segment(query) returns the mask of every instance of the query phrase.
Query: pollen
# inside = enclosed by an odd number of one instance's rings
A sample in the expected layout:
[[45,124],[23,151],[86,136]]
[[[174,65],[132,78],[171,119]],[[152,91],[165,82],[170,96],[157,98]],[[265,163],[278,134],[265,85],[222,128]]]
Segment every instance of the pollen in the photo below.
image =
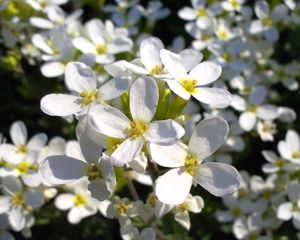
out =
[[26,145],[24,144],[20,144],[22,145],[19,145],[16,151],[16,153],[24,154],[28,153],[28,149]]
[[184,164],[185,169],[190,175],[194,176],[196,173],[197,167],[199,166],[200,162],[200,161],[196,159],[192,156],[189,153],[186,157]]
[[132,126],[128,129],[128,135],[132,138],[136,138],[143,135],[148,129],[149,128],[148,123],[145,122],[141,120],[135,120],[137,121],[133,121],[129,124]]
[[240,3],[236,0],[230,0],[230,2],[234,10],[239,10],[240,8]]
[[149,73],[152,75],[157,75],[162,74],[163,70],[163,65],[159,64],[157,65],[156,65],[151,69]]
[[245,85],[242,90],[243,94],[245,95],[249,95],[251,93],[252,89],[252,87],[248,85]]
[[240,216],[242,212],[240,208],[239,207],[235,207],[231,209],[231,211],[232,215],[236,218]]
[[80,94],[81,98],[82,96],[81,104],[84,106],[86,106],[97,100],[98,96],[99,95],[97,90],[87,90],[89,91],[85,91],[81,93]]
[[129,205],[128,205],[123,202],[121,202],[115,205],[116,212],[117,210],[118,215],[126,215],[129,208]]
[[97,180],[102,179],[103,176],[102,173],[100,166],[97,164],[91,163],[93,164],[88,164],[86,168],[86,170],[87,176],[89,181],[93,181]]
[[99,44],[96,48],[96,50],[99,55],[104,54],[107,52],[106,46],[101,44]]
[[179,205],[178,204],[178,208],[181,212],[188,211],[189,208],[187,203],[183,202],[185,203],[183,203]]
[[295,159],[299,159],[300,157],[300,151],[295,151],[293,152],[292,153],[292,158]]
[[206,17],[207,16],[207,12],[204,8],[200,8],[199,10],[198,8],[197,15],[199,17]]
[[282,159],[277,159],[274,163],[274,165],[280,168],[281,168],[285,165],[285,161]]
[[24,195],[23,197],[22,193],[18,192],[15,192],[13,196],[12,194],[11,201],[12,205],[16,207],[18,207],[24,204]]
[[268,18],[264,18],[262,21],[262,24],[267,27],[271,26],[273,22],[272,23],[272,19],[267,17]]
[[219,31],[217,35],[218,35],[219,38],[223,40],[228,40],[229,36],[227,31],[221,30],[223,31]]
[[27,161],[24,161],[16,165],[16,167],[15,167],[17,171],[21,174],[26,174],[28,172],[30,165]]
[[248,107],[248,111],[252,113],[256,113],[257,109],[258,108],[254,105],[249,105]]
[[194,93],[196,90],[197,80],[190,78],[184,78],[186,77],[182,78],[181,77],[180,81],[183,87],[186,91],[190,93]]
[[76,194],[78,195],[74,196],[73,200],[74,204],[78,207],[82,207],[85,206],[85,205],[87,201],[86,197],[85,196],[81,194]]
[[109,149],[107,149],[111,154],[119,147],[122,142],[122,140],[121,139],[113,138],[108,138],[106,142],[107,144],[107,148]]

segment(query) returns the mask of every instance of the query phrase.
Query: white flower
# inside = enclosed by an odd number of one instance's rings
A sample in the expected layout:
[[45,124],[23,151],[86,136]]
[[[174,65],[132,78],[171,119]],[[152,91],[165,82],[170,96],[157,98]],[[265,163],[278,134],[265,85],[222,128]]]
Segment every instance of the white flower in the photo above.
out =
[[97,210],[97,206],[98,200],[91,198],[90,194],[87,190],[88,181],[85,179],[82,180],[71,185],[67,187],[71,188],[73,193],[63,193],[57,196],[55,200],[55,205],[58,209],[63,210],[69,210],[67,217],[69,222],[73,224],[79,223],[83,218],[96,214]]
[[99,88],[97,88],[97,80],[92,70],[83,63],[77,62],[71,62],[67,64],[65,72],[65,82],[67,87],[73,94],[49,94],[42,98],[41,103],[41,107],[42,111],[51,116],[68,116],[73,114],[78,115],[86,114],[91,105],[104,101],[110,100],[119,97],[122,93],[128,89],[131,81],[131,77],[115,77],[104,84]]
[[114,169],[109,159],[101,156],[102,149],[91,141],[80,141],[81,146],[76,142],[70,142],[67,147],[67,154],[70,156],[58,155],[50,156],[40,162],[39,171],[45,183],[51,186],[71,183],[83,178],[87,178],[89,180],[88,189],[91,193],[92,197],[102,201],[111,196],[115,188],[116,184]]
[[300,141],[299,136],[297,132],[293,130],[288,130],[287,134],[286,135],[285,141],[281,140],[278,144],[278,150],[281,156],[288,160],[296,164],[300,164]]
[[158,165],[174,168],[158,178],[156,182],[155,192],[159,200],[164,203],[171,204],[181,204],[188,196],[193,180],[215,196],[222,196],[230,194],[238,190],[240,183],[240,176],[235,168],[227,164],[210,162],[202,162],[223,145],[228,134],[228,125],[226,121],[219,117],[211,117],[203,120],[198,124],[187,147],[180,142],[170,146],[162,146],[150,143],[150,152],[153,159]]
[[[163,63],[170,74],[175,80],[167,80],[167,83],[170,89],[176,94],[185,100],[189,100],[191,95],[199,101],[210,105],[214,107],[222,108],[226,107],[230,104],[231,100],[231,94],[225,89],[202,87],[213,82],[221,76],[222,69],[219,65],[213,62],[207,61],[201,63],[195,66],[194,58],[190,60],[189,64],[183,62],[180,56],[167,50],[163,49],[160,53],[161,57]],[[187,74],[188,70],[190,72]]]
[[294,165],[289,163],[289,162],[284,159],[279,157],[277,154],[272,151],[266,151],[266,150],[261,152],[264,157],[268,162],[262,166],[262,171],[269,174],[284,170],[285,171],[292,171],[294,167]]
[[155,81],[149,77],[140,77],[131,86],[129,96],[130,111],[132,118],[132,122],[119,110],[107,105],[99,105],[91,107],[89,114],[90,123],[95,131],[103,134],[115,139],[122,139],[122,143],[118,143],[115,147],[115,151],[111,154],[111,159],[116,166],[121,166],[131,161],[139,155],[145,142],[151,142],[159,144],[168,145],[172,144],[179,140],[184,134],[184,129],[177,123],[173,120],[164,120],[151,122],[154,116],[158,102],[158,88]]

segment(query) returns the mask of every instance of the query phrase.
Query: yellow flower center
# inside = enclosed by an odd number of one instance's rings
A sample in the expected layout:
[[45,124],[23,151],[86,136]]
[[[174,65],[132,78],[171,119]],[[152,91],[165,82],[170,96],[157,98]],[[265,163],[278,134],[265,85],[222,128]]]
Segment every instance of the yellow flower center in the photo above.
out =
[[279,79],[283,79],[285,76],[286,75],[284,70],[283,69],[279,69],[277,72],[277,75]]
[[272,131],[272,126],[271,125],[267,123],[263,123],[262,129],[262,133],[263,132],[267,133]]
[[104,54],[107,52],[106,46],[101,44],[99,44],[96,48],[96,50],[99,55]]
[[257,234],[255,233],[250,233],[249,238],[249,240],[257,240],[258,238]]
[[196,90],[197,80],[191,78],[183,77],[180,80],[180,81],[183,87],[186,91],[190,93],[194,93]]
[[200,17],[206,17],[207,16],[207,12],[206,9],[202,8],[201,8],[197,10],[197,16]]
[[272,195],[270,191],[269,190],[265,190],[262,194],[263,198],[267,200],[269,200],[270,199]]
[[223,56],[223,59],[227,62],[231,61],[232,57],[232,55],[228,52],[224,52],[222,58]]
[[157,200],[157,197],[154,195],[153,195],[149,197],[147,202],[148,202],[149,205],[153,208],[155,208]]
[[242,212],[240,208],[239,207],[235,207],[231,209],[231,211],[232,215],[236,218],[240,216]]
[[185,203],[183,203],[179,205],[178,204],[178,208],[181,212],[188,211],[189,208],[187,203],[183,202]]
[[81,104],[84,106],[86,106],[97,100],[98,96],[99,95],[97,90],[87,90],[89,91],[85,91],[81,93],[80,94],[81,98],[82,96]]
[[218,37],[223,40],[228,40],[229,36],[227,31],[223,30],[218,32]]
[[230,2],[232,6],[234,9],[235,10],[239,10],[240,8],[240,3],[236,0],[230,0]]
[[264,26],[268,27],[272,25],[272,19],[267,17],[263,19],[262,22]]
[[115,205],[115,209],[117,210],[118,215],[126,215],[127,211],[128,211],[129,205],[125,204],[124,202],[121,202]]
[[16,165],[16,170],[21,174],[26,174],[28,172],[30,165],[27,161],[24,161]]
[[280,168],[281,168],[285,165],[285,161],[282,159],[277,159],[274,163],[274,165]]
[[145,122],[141,120],[135,120],[137,121],[133,121],[129,124],[132,126],[128,129],[128,135],[132,138],[136,138],[143,135],[148,129],[149,128],[148,123]]
[[18,192],[15,192],[14,195],[12,195],[11,199],[10,199],[13,206],[18,207],[24,204],[24,195],[23,197],[22,193]]
[[96,164],[92,163],[93,164],[89,164],[86,166],[86,170],[87,176],[89,181],[93,181],[97,180],[102,179],[103,176],[102,173],[100,166]]
[[78,207],[82,207],[85,206],[85,205],[87,201],[86,197],[85,196],[81,194],[76,194],[78,195],[74,196],[73,200],[74,204]]
[[296,151],[292,152],[292,157],[293,159],[297,159],[300,158],[300,152],[299,151]]
[[252,87],[248,85],[245,85],[242,90],[243,94],[245,95],[249,95],[251,93]]
[[22,145],[19,145],[16,151],[16,153],[24,154],[28,153],[28,149],[26,145],[24,144],[20,144]]
[[109,149],[107,149],[111,155],[118,147],[119,147],[122,142],[122,140],[121,139],[113,138],[107,138],[107,148]]
[[257,107],[254,105],[249,105],[248,107],[248,111],[252,113],[256,113]]
[[186,157],[184,164],[185,169],[190,175],[194,176],[196,173],[197,167],[199,166],[200,162],[200,161],[196,159],[192,156],[189,153]]
[[157,75],[162,74],[163,70],[163,65],[159,64],[160,65],[155,65],[150,71],[149,73],[152,75]]

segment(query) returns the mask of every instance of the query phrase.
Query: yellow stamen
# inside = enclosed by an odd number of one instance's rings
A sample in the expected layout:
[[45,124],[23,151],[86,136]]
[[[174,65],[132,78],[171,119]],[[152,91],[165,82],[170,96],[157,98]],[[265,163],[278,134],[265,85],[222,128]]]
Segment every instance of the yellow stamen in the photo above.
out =
[[231,211],[232,215],[236,218],[240,216],[242,212],[240,208],[239,207],[235,207],[231,209]]
[[106,142],[107,144],[107,148],[109,149],[107,149],[111,155],[118,147],[119,147],[122,142],[122,140],[121,139],[113,138],[108,138]]
[[78,195],[74,196],[73,200],[74,204],[78,207],[82,207],[85,206],[85,205],[87,201],[86,197],[85,196],[81,194],[76,194]]
[[202,8],[200,8],[199,10],[198,8],[197,15],[199,17],[206,17],[207,16],[207,12],[206,9]]
[[268,18],[264,18],[262,21],[263,25],[267,27],[272,25],[273,21],[272,23],[272,19],[267,17]]
[[96,50],[99,55],[104,54],[107,52],[106,46],[101,44],[99,44],[96,48]]
[[254,105],[249,105],[248,107],[248,111],[254,113],[256,113],[257,109],[258,108]]
[[159,64],[160,65],[155,65],[150,71],[149,73],[152,75],[157,75],[162,74],[163,70],[163,65]]
[[196,173],[197,167],[199,166],[200,162],[200,161],[196,159],[192,156],[189,153],[186,157],[184,164],[185,169],[190,175],[194,176]]
[[25,154],[28,152],[28,149],[26,145],[22,144],[20,145],[19,145],[16,151],[16,153]]
[[124,202],[121,202],[115,205],[115,209],[117,210],[118,215],[126,215],[127,211],[128,211],[129,205],[125,204]]
[[24,195],[23,197],[22,193],[18,192],[15,192],[14,195],[12,195],[11,199],[10,199],[13,206],[18,207],[24,204]]
[[240,3],[236,0],[230,0],[230,2],[234,10],[239,10],[240,8]]
[[80,94],[81,98],[82,96],[81,104],[84,106],[86,106],[97,100],[98,96],[99,95],[97,90],[87,90],[89,91],[85,91],[81,93]]
[[184,202],[185,203],[183,203],[179,205],[178,204],[178,209],[182,212],[187,211],[189,209],[188,204]]
[[300,157],[300,151],[295,151],[293,152],[292,153],[292,158],[295,159],[299,159]]
[[191,93],[191,94],[196,92],[196,90],[197,80],[190,78],[186,77],[182,77],[180,80],[181,83],[183,87],[187,92]]
[[30,165],[27,161],[23,161],[25,162],[22,162],[16,165],[16,170],[21,174],[26,174],[28,172]]
[[136,138],[143,135],[148,129],[149,128],[148,123],[145,122],[141,120],[135,120],[137,121],[133,121],[130,123],[131,127],[131,128],[128,129],[128,135],[132,138]]
[[100,166],[96,164],[89,164],[86,166],[86,170],[87,176],[89,181],[93,181],[97,180],[102,179],[103,176],[102,173]]

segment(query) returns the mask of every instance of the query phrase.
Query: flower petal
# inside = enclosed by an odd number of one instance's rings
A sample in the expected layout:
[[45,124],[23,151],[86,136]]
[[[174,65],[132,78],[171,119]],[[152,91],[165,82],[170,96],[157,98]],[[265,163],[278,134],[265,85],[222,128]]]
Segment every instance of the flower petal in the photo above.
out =
[[204,61],[194,67],[188,75],[190,77],[193,79],[197,80],[197,85],[199,86],[206,85],[213,82],[219,78],[222,72],[222,69],[220,65],[216,63],[209,61]]
[[192,185],[193,177],[189,174],[185,172],[182,168],[176,168],[169,171],[163,175],[158,178],[157,179],[155,188],[155,192],[159,200],[164,203],[169,204],[180,204],[184,202],[188,195],[190,191]]
[[222,146],[225,142],[228,135],[229,130],[228,123],[222,118],[218,116],[214,116],[207,118],[203,119],[196,127],[190,139],[188,147],[188,151],[192,154],[196,155],[198,160],[202,160],[201,161],[209,156]]
[[61,210],[65,210],[69,209],[74,206],[74,195],[72,194],[67,193],[63,193],[56,197],[55,201],[54,203],[57,208]]
[[109,100],[114,99],[118,97],[123,94],[123,93],[129,89],[132,79],[130,76],[117,76],[108,81],[103,85],[99,88],[100,97],[98,98],[101,100]]
[[142,120],[146,122],[150,122],[152,119],[155,113],[158,102],[159,95],[158,94],[158,88],[156,83],[154,79],[150,77],[140,77],[133,83],[130,89],[130,109],[133,120]]
[[164,146],[151,143],[148,145],[151,156],[154,161],[161,166],[173,168],[176,167],[180,167],[184,165],[184,161],[187,154],[186,148],[184,144],[179,142],[169,146]]
[[167,120],[156,121],[149,124],[149,128],[147,132],[144,135],[147,141],[158,144],[163,145],[170,145],[175,143],[184,135],[185,131],[183,127],[175,121],[169,119]]
[[92,70],[88,66],[83,63],[79,62],[71,62],[67,64],[65,71],[65,82],[69,90],[72,91],[79,93],[90,90],[92,90],[96,89],[97,81],[96,83],[96,78]]
[[10,136],[13,143],[17,146],[24,144],[26,144],[27,138],[27,129],[25,125],[22,121],[15,121],[10,128]]
[[230,93],[227,90],[219,88],[212,88],[200,87],[199,89],[198,87],[196,92],[192,94],[198,101],[211,105],[212,107],[219,108],[224,108],[230,105],[231,101],[232,101],[232,97]]
[[195,180],[204,188],[209,192],[214,195],[219,197],[231,194],[237,191],[240,185],[240,176],[237,170],[232,166],[227,164],[211,162],[207,162],[200,165],[197,170],[195,177]]
[[185,49],[178,53],[179,57],[180,55],[181,61],[186,71],[187,72],[188,72],[196,66],[202,60],[203,56],[200,52],[194,49]]
[[51,94],[44,96],[41,100],[40,106],[42,111],[47,114],[51,116],[68,116],[77,113],[81,111],[82,107],[80,103],[81,102],[81,98],[77,96],[66,94]]
[[251,131],[254,127],[256,123],[256,115],[254,113],[250,112],[245,112],[240,115],[239,121],[241,128],[245,130],[246,131]]
[[39,172],[43,179],[46,184],[52,185],[56,185],[69,183],[79,179],[85,176],[85,162],[79,160],[74,158],[61,155],[53,155],[55,156],[50,156],[45,159],[41,161],[39,168]]
[[110,136],[116,138],[126,138],[126,130],[131,127],[130,126],[130,122],[128,118],[119,110],[108,105],[95,105],[90,109],[89,114],[89,123],[94,130],[105,135]]

